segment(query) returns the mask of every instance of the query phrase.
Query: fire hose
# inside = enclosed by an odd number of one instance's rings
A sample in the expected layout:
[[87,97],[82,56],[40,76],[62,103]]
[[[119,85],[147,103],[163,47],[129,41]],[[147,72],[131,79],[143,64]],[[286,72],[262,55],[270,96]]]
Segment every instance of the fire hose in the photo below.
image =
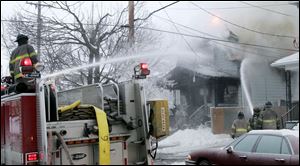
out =
[[58,137],[58,139],[61,143],[64,150],[66,154],[66,156],[71,165],[75,165],[74,164],[71,158],[68,147],[67,146],[63,139],[64,138],[60,135],[61,134],[56,132],[56,131],[52,132]]

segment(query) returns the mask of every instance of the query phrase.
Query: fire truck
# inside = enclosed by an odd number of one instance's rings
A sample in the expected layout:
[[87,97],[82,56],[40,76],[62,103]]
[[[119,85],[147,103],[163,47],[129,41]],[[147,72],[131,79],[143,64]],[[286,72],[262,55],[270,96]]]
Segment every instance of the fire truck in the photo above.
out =
[[[134,75],[132,80],[119,83],[111,81],[105,84],[98,83],[58,92],[55,87],[54,83],[44,80],[40,76],[38,67],[28,70],[31,63],[23,63],[22,70],[25,77],[34,80],[31,83],[23,82],[6,87],[1,93],[1,164],[35,165],[39,164],[44,165],[142,165],[152,165],[155,157],[159,139],[169,135],[169,123],[168,100],[147,100],[145,96],[145,90],[140,80],[150,74],[147,64],[142,63],[134,68]],[[25,58],[24,60],[30,61],[30,58]]]

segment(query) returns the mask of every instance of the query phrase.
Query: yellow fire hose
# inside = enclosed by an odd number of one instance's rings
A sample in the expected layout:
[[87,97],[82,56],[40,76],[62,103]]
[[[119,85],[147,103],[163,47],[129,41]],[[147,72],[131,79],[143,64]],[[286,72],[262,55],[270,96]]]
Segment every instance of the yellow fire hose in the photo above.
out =
[[68,110],[71,110],[77,107],[79,108],[77,109],[91,109],[95,110],[96,118],[98,127],[99,149],[99,159],[98,163],[101,165],[109,165],[110,163],[110,146],[109,131],[106,114],[104,111],[92,105],[80,105],[80,100],[77,100],[77,101],[73,103],[70,105],[62,107],[61,107],[57,110],[62,113]]
[[66,111],[69,110],[73,109],[79,106],[81,102],[79,101],[81,100],[78,100],[73,103],[69,105],[61,107],[58,108],[58,112],[62,112],[61,113]]
[[110,146],[109,131],[106,114],[104,111],[98,108],[93,106],[95,110],[99,132],[98,131],[99,143],[99,161],[100,165],[109,165],[110,163]]

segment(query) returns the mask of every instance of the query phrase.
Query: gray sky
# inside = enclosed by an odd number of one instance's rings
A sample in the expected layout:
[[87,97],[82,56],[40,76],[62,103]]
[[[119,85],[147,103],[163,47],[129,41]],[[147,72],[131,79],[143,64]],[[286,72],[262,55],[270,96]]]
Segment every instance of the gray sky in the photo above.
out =
[[[248,28],[270,33],[291,35],[295,36],[299,36],[299,9],[291,5],[283,5],[289,3],[286,1],[273,1],[254,2],[256,1],[245,2],[271,10],[279,12],[278,13],[269,11],[256,7],[252,7],[240,1],[224,1],[220,2],[216,1],[195,1],[194,3],[212,13],[229,21]],[[161,10],[152,17],[153,28],[177,32],[177,30],[172,23],[165,21],[165,19],[170,19],[173,21],[209,34],[221,37],[225,37],[229,33],[225,30],[228,28],[232,30],[236,33],[244,36],[243,41],[250,43],[257,43],[267,45],[273,42],[276,43],[279,38],[273,38],[267,39],[268,37],[241,29],[210,15],[197,7],[190,2],[182,1],[164,10]],[[37,9],[33,6],[28,4],[24,1],[1,1],[1,20],[8,19],[23,7],[37,13]],[[104,13],[109,11],[112,12],[117,9],[125,7],[128,2],[126,1],[105,1],[103,2],[95,1],[95,7]],[[178,46],[188,50],[187,46],[180,35],[163,34],[161,37],[164,44],[169,47]],[[172,2],[173,1],[146,1],[143,9],[150,12],[159,8]],[[4,71],[8,74],[7,66],[9,57],[8,51],[3,48],[2,37],[1,39],[1,64],[4,68]],[[292,28],[288,29],[282,28],[267,28],[272,27],[276,24],[281,25],[287,20],[293,23]],[[177,25],[178,30],[182,33],[197,35],[202,35],[198,33],[181,27]],[[45,6],[42,10],[42,15],[53,16],[53,11]],[[186,37],[184,38],[192,45],[197,42],[197,39]],[[5,26],[6,22],[1,21],[1,36],[5,31]],[[90,8],[91,4],[91,0],[83,4],[84,9]],[[83,10],[80,12],[86,15],[90,14],[90,10]],[[292,16],[285,16],[279,13],[287,14]],[[65,19],[69,19],[67,15]],[[15,36],[11,38],[15,40]],[[37,1],[30,1],[35,3]]]

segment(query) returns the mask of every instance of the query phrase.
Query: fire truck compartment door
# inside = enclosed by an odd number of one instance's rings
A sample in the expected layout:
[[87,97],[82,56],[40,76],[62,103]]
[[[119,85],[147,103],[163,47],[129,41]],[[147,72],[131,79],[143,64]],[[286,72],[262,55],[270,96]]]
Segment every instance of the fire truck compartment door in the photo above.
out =
[[148,102],[150,105],[150,120],[153,127],[153,132],[151,133],[153,137],[158,138],[169,135],[169,116],[168,101],[166,100],[153,100]]
[[96,118],[99,131],[98,133],[99,141],[99,164],[102,165],[110,165],[110,143],[109,134],[109,130],[108,126],[106,113],[102,110],[92,105],[80,105],[79,108],[91,108],[95,110]]

